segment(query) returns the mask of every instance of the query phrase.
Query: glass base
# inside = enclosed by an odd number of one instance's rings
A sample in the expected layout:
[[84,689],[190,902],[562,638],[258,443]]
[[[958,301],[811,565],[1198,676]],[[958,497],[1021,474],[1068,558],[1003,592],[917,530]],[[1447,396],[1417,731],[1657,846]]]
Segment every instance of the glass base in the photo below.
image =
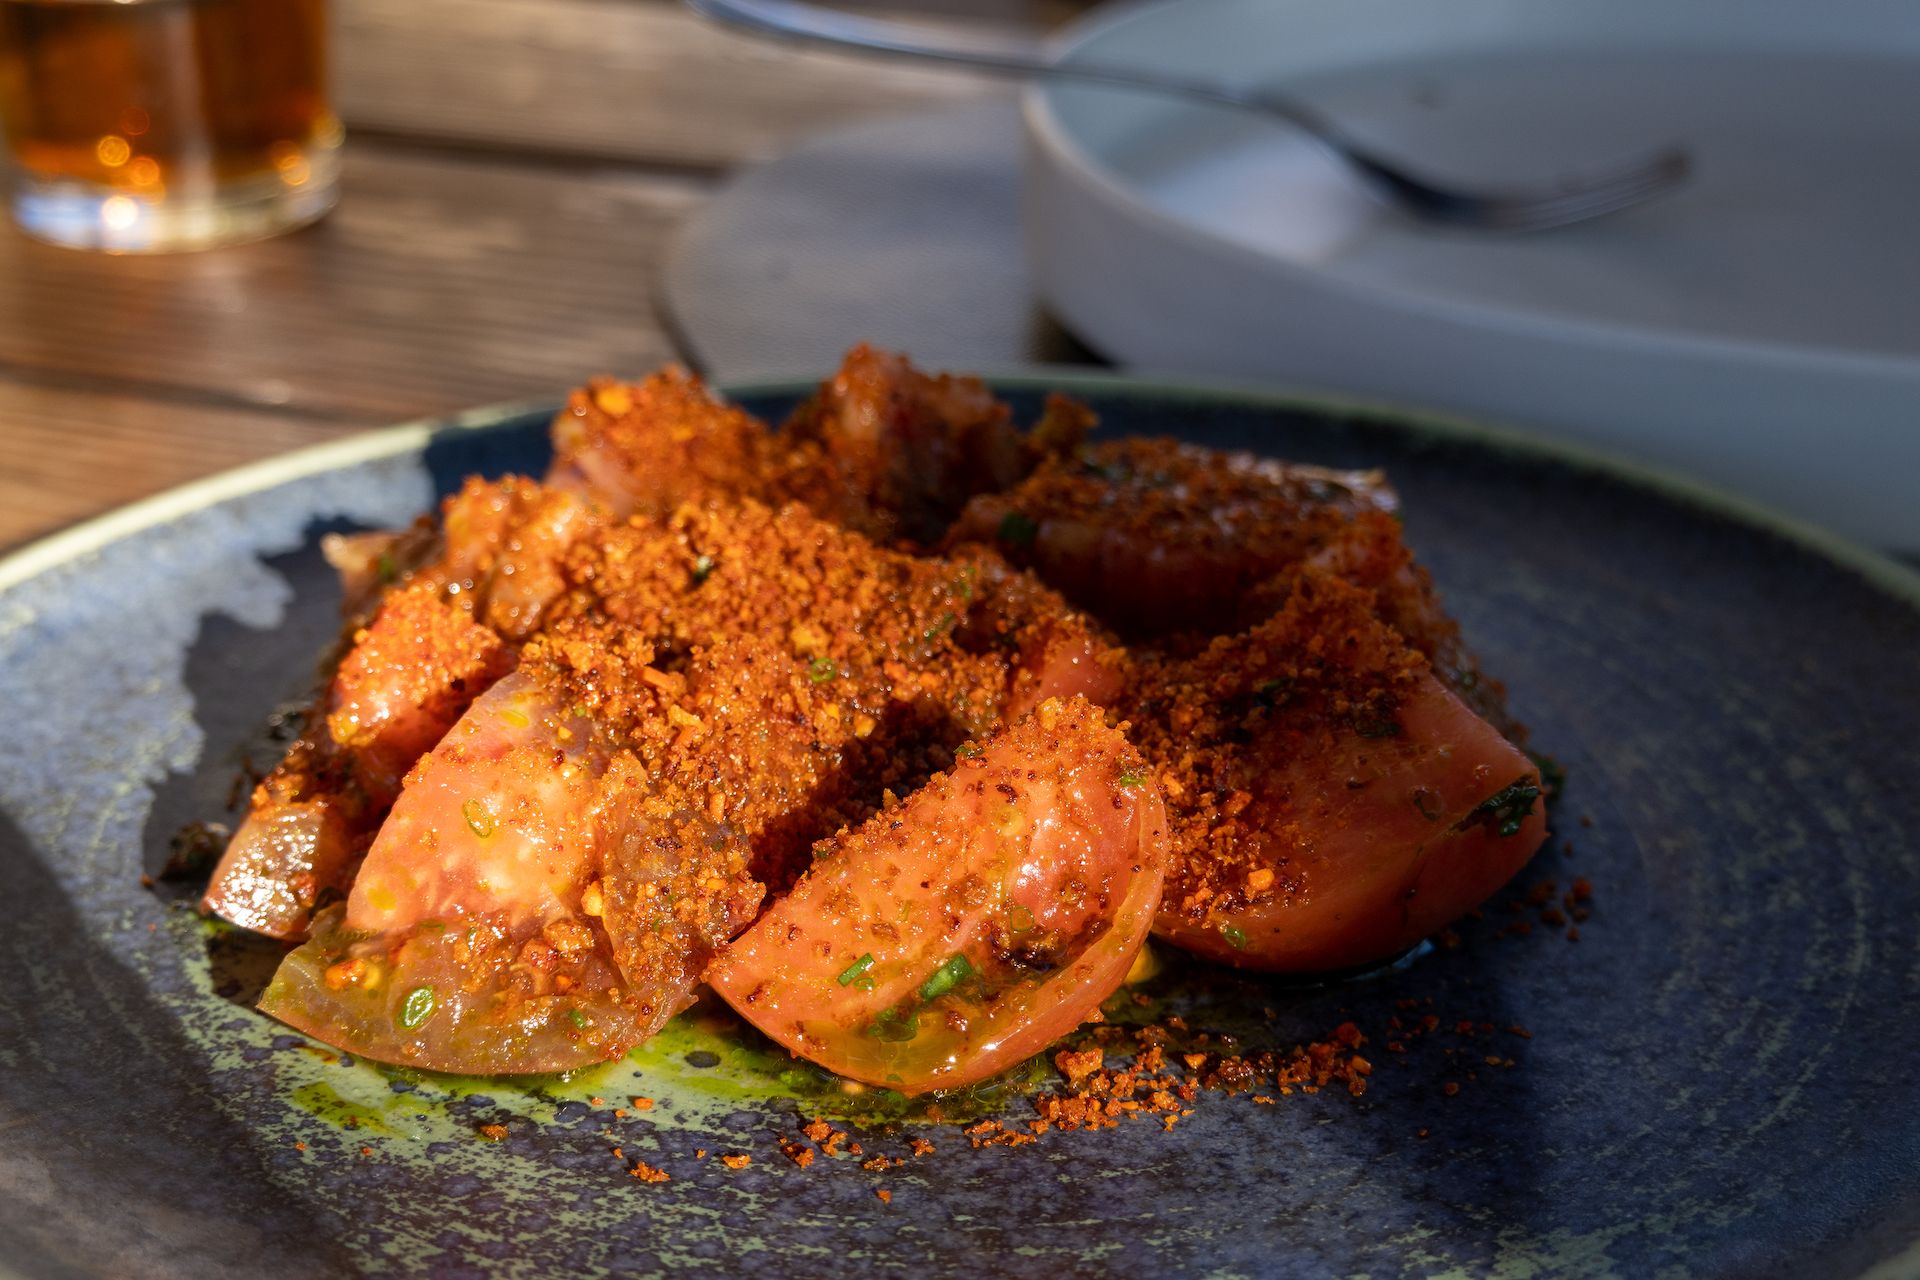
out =
[[158,253],[201,249],[261,239],[313,222],[330,210],[337,201],[338,150],[316,147],[305,152],[304,181],[293,186],[275,172],[218,185],[208,192],[177,193],[155,198],[71,180],[43,181],[26,174],[17,174],[11,205],[16,223],[31,237],[56,245],[118,253]]

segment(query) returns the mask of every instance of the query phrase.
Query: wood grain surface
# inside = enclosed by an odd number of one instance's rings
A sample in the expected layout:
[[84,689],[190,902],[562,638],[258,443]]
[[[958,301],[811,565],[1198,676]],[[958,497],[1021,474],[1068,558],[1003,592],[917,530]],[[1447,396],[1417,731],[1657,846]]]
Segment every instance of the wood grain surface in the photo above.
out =
[[6,450],[0,468],[0,540],[23,541],[197,477],[319,442],[356,429],[357,423],[198,403],[179,403],[128,391],[106,392],[76,385],[31,385],[0,379],[0,438]]
[[[318,226],[262,243],[188,255],[121,257],[48,248],[0,225],[0,550],[201,475],[329,437],[488,403],[552,398],[593,372],[639,372],[676,355],[653,301],[655,273],[671,234],[733,166],[765,157],[812,131],[863,116],[978,94],[985,82],[966,73],[780,47],[709,27],[666,0],[336,0],[336,97],[350,133],[340,208]],[[1077,0],[904,0],[860,7],[1053,23],[1085,5]]]
[[348,153],[339,208],[312,228],[263,242],[197,254],[118,257],[73,253],[10,236],[0,246],[0,368],[61,379],[104,378],[164,394],[372,424],[498,400],[553,394],[588,371],[637,369],[670,354],[650,298],[651,270],[668,230],[702,198],[703,186],[681,177],[610,171],[569,173],[391,148],[356,147]]

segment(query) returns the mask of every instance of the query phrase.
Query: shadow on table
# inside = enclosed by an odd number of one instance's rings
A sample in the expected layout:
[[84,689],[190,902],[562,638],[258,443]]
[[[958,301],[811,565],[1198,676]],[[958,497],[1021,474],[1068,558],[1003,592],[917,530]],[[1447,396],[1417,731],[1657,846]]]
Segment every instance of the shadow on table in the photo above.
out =
[[0,1024],[8,1028],[0,1056],[6,1065],[0,1091],[0,1234],[8,1267],[36,1276],[109,1275],[224,1277],[338,1275],[349,1268],[331,1243],[338,1231],[325,1217],[274,1182],[250,1132],[225,1118],[209,1082],[206,1055],[181,1035],[175,1015],[155,999],[147,983],[92,938],[98,927],[81,919],[18,825],[0,814],[0,860],[9,896],[9,926],[0,933]]

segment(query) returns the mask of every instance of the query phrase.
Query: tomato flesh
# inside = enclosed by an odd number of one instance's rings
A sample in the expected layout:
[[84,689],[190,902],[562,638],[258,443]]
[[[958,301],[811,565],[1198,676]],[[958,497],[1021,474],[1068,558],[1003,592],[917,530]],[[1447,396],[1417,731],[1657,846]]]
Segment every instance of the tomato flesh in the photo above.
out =
[[1392,958],[1485,901],[1524,864],[1547,836],[1538,767],[1430,675],[1423,675],[1399,710],[1400,733],[1391,739],[1370,739],[1350,731],[1310,755],[1251,752],[1242,783],[1253,799],[1241,817],[1276,874],[1261,893],[1218,901],[1205,912],[1186,912],[1169,900],[1156,926],[1157,935],[1208,959],[1241,967],[1296,972],[1336,970]]
[[344,818],[326,798],[313,800],[256,802],[221,856],[202,900],[203,908],[237,926],[281,940],[304,938],[321,889],[344,883],[355,850]]
[[1158,440],[1134,439],[1091,446],[1079,454],[1050,458],[1017,486],[973,498],[949,535],[949,540],[987,542],[1126,637],[1153,637],[1182,632],[1217,634],[1243,627],[1260,616],[1259,585],[1345,533],[1358,516],[1392,510],[1397,500],[1376,473],[1336,472]]
[[[518,671],[493,686],[413,772],[360,870],[344,909],[321,913],[310,940],[287,957],[261,1002],[262,1010],[338,1048],[380,1060],[468,1075],[564,1071],[617,1056],[653,1033],[690,1000],[698,967],[715,945],[748,916],[758,894],[749,890],[702,899],[720,918],[686,922],[672,912],[676,894],[638,892],[638,877],[705,882],[710,846],[675,835],[664,845],[637,828],[641,814],[609,795],[606,780],[631,778],[631,760],[611,761],[589,721],[557,705],[547,691]],[[648,862],[642,850],[672,847],[671,865]],[[639,939],[658,939],[659,950],[642,952]]]
[[408,769],[446,734],[475,696],[514,667],[513,655],[494,632],[472,621],[465,612],[445,602],[431,583],[401,589],[389,595],[337,669],[328,697],[327,731],[338,750],[351,761],[352,775],[376,806],[391,804]]
[[1090,703],[1076,698],[1049,701],[906,801],[836,841],[782,901],[724,950],[707,973],[708,981],[742,1016],[797,1054],[848,1077],[913,1093],[970,1084],[1009,1068],[1080,1024],[1121,982],[1150,927],[1163,881],[1166,837],[1162,801],[1143,761]]

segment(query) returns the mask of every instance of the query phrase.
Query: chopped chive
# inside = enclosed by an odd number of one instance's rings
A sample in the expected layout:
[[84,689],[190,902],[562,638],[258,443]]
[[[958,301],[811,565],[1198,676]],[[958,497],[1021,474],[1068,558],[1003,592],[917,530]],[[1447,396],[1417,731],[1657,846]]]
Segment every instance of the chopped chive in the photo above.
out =
[[1244,950],[1248,940],[1245,932],[1233,925],[1223,925],[1218,928],[1221,936],[1232,946],[1237,950]]
[[1122,772],[1116,779],[1116,785],[1123,788],[1131,788],[1141,786],[1147,779],[1147,775],[1144,771],[1129,769]]
[[809,679],[814,684],[818,685],[835,678],[839,673],[832,660],[825,658],[816,658],[810,664],[808,670]]
[[917,990],[921,1001],[931,1001],[945,995],[967,978],[973,975],[974,969],[964,955],[956,953],[940,966]]
[[396,581],[399,574],[397,563],[390,553],[382,552],[378,558],[377,563],[377,571],[382,581],[390,583]]
[[584,1029],[590,1021],[583,1011],[576,1007],[568,1010],[568,1018],[574,1027]]
[[529,727],[530,719],[524,712],[510,706],[499,713],[501,719],[512,727],[521,728]]
[[1009,921],[1013,932],[1020,933],[1032,930],[1036,924],[1034,914],[1024,905],[1016,904],[1009,913]]
[[1480,821],[1502,838],[1518,834],[1531,814],[1542,793],[1540,786],[1531,774],[1520,779],[1481,803],[1457,827],[1463,828]]
[[1006,514],[998,525],[997,536],[1000,541],[1015,545],[1027,545],[1032,543],[1037,536],[1038,525],[1032,518],[1021,512],[1014,511]]
[[840,973],[837,978],[838,984],[844,987],[852,984],[869,970],[875,963],[875,958],[870,952],[861,956]]
[[695,560],[692,573],[693,580],[696,585],[704,583],[711,574],[716,564],[715,559],[710,555],[702,553]]
[[483,839],[490,837],[497,830],[493,816],[478,799],[469,799],[463,803],[461,811],[470,829],[477,836]]
[[930,628],[923,633],[923,640],[932,641],[942,636],[952,628],[957,619],[953,612],[949,611],[943,613]]
[[432,987],[422,986],[409,991],[403,1001],[399,1018],[400,1025],[407,1030],[417,1029],[429,1019],[435,1008],[435,995]]
[[956,760],[960,760],[976,758],[982,754],[982,749],[976,744],[969,742],[959,746],[954,753]]

